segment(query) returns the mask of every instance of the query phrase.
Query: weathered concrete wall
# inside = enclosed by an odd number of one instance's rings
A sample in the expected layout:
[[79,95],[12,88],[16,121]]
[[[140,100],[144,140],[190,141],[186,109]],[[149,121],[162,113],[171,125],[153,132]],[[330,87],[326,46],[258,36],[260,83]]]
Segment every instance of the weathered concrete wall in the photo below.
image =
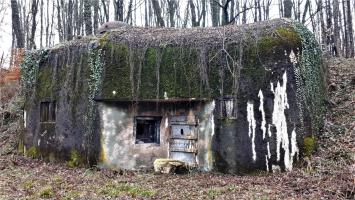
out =
[[292,170],[292,163],[298,159],[299,155],[299,148],[303,142],[303,133],[299,133],[301,124],[297,103],[295,90],[296,86],[293,64],[289,58],[283,61],[285,62],[279,64],[280,67],[269,71],[265,70],[266,76],[259,87],[253,87],[254,81],[247,78],[242,81],[238,99],[237,112],[237,118],[221,118],[216,120],[216,133],[213,139],[213,146],[216,170],[229,173],[246,173],[257,169],[270,171],[276,168],[287,170]]
[[[50,54],[44,53],[45,60],[37,61],[32,56],[26,59],[32,59],[32,62],[39,62],[38,69],[34,68],[32,73],[38,74],[34,79],[34,85],[32,89],[26,97],[25,112],[26,110],[26,125],[27,132],[24,136],[24,143],[27,150],[36,148],[37,156],[47,160],[70,160],[71,152],[76,151],[84,158],[81,160],[86,160],[85,149],[83,144],[85,139],[86,121],[88,105],[89,100],[87,96],[88,90],[88,83],[86,77],[88,72],[86,67],[87,63],[86,56],[87,56],[86,47],[78,47],[74,46],[66,49],[53,50]],[[56,116],[55,121],[47,122],[40,122],[40,103],[46,101],[55,102],[56,106],[55,112]],[[99,139],[94,137],[93,140]]]
[[[135,27],[126,27],[103,35],[99,38],[90,38],[74,41],[33,56],[26,56],[22,69],[22,80],[26,98],[26,123],[28,131],[25,135],[25,146],[39,148],[42,155],[54,153],[59,159],[70,159],[70,152],[77,149],[92,165],[101,160],[102,164],[133,169],[146,166],[151,166],[155,157],[167,157],[168,128],[163,125],[168,117],[174,115],[187,115],[191,112],[199,118],[198,163],[202,169],[234,173],[247,172],[255,170],[271,170],[277,166],[286,170],[292,170],[292,163],[298,156],[297,149],[305,149],[304,138],[311,138],[318,133],[322,125],[324,94],[322,74],[321,51],[313,35],[302,25],[282,19],[246,25],[242,27],[232,26],[213,28],[171,29],[150,29]],[[142,148],[134,143],[133,117],[138,115],[153,115],[162,116],[160,146],[146,145]],[[40,123],[40,101],[57,101],[57,117],[54,123]],[[192,101],[186,105],[187,99],[207,99],[205,103]]]
[[[208,170],[212,168],[211,153],[211,139],[214,131],[213,126],[213,114],[214,102],[198,102],[194,101],[172,102],[167,102],[161,101],[160,103],[152,102],[100,102],[98,106],[101,126],[100,131],[101,137],[101,152],[100,165],[113,168],[118,167],[126,169],[132,169],[151,168],[155,159],[160,158],[169,158],[169,145],[171,130],[170,120],[171,116],[188,116],[197,117],[198,121],[198,144],[197,163],[200,168],[204,170]],[[134,117],[151,116],[161,117],[160,130],[160,144],[152,143],[148,143],[136,144],[134,128]]]

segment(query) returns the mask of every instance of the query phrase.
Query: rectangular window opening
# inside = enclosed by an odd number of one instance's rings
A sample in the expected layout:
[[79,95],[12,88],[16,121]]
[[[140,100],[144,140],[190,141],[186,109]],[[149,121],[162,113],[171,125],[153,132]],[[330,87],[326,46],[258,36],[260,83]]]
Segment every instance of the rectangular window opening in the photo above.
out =
[[154,143],[159,144],[160,142],[160,125],[161,117],[135,117],[135,135],[136,139],[135,142],[136,144],[149,143]]
[[40,105],[40,122],[55,122],[56,116],[56,102],[54,101],[51,102],[47,101],[45,102],[41,102]]

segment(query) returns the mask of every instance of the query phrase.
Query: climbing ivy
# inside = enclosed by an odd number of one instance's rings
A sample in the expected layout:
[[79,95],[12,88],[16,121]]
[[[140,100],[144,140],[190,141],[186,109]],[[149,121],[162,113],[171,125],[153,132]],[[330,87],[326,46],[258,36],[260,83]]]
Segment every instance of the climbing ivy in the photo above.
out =
[[20,67],[21,67],[21,88],[22,88],[21,92],[23,96],[27,99],[33,92],[33,90],[37,80],[39,68],[40,64],[48,58],[48,50],[44,49],[41,49],[41,50],[33,52],[26,52],[24,58],[24,59]]
[[102,78],[103,64],[104,66],[102,59],[102,48],[100,47],[89,47],[88,55],[89,77],[88,83],[89,87],[89,93],[88,97],[89,103],[86,118],[87,123],[85,137],[85,143],[84,145],[86,149],[87,153],[87,161],[89,162],[92,155],[91,150],[94,148],[90,145],[93,145],[94,141],[93,142],[94,134],[94,125],[95,117],[97,113],[96,103],[95,103],[94,99],[102,85]]
[[325,91],[325,87],[323,83],[324,74],[322,66],[322,52],[316,39],[312,33],[303,25],[299,23],[295,22],[293,25],[295,30],[298,32],[300,37],[302,41],[302,45],[301,54],[299,60],[299,65],[295,69],[297,89],[297,96],[299,104],[300,115],[302,121],[307,121],[303,115],[303,110],[307,110],[310,114],[312,134],[316,133],[322,125],[325,111],[324,107]]
[[102,76],[101,78],[103,68],[102,55],[102,49],[100,48],[98,49],[89,49],[89,56],[88,63],[90,71],[89,80],[89,91],[90,89],[89,100],[92,101],[93,101],[94,97],[96,96],[98,91],[102,84]]

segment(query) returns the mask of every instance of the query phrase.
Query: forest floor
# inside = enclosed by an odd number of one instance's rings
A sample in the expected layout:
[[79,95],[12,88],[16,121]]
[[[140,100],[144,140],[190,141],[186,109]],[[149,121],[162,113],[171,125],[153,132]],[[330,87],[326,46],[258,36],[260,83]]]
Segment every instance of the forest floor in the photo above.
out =
[[[119,173],[108,170],[77,168],[70,168],[63,164],[46,163],[42,161],[21,156],[9,152],[0,154],[0,199],[38,199],[42,198],[57,199],[322,199],[355,199],[355,95],[355,59],[346,60],[332,59],[330,63],[329,76],[329,101],[324,133],[317,141],[317,150],[311,157],[303,160],[292,172],[276,173],[265,173],[242,176],[211,173],[192,173],[181,175],[157,175],[147,172],[128,172]],[[15,138],[10,136],[5,137],[5,133],[13,133],[14,130],[3,128],[0,132],[0,148],[9,148],[6,141]]]

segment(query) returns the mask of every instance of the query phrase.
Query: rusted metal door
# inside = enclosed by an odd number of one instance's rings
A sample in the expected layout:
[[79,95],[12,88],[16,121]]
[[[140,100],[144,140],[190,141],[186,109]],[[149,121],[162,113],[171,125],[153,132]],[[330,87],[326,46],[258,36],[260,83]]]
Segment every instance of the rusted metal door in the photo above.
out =
[[191,165],[196,165],[197,145],[198,136],[197,121],[195,117],[181,116],[174,116],[170,118],[171,129],[171,133],[169,149],[169,157],[172,159],[180,160],[190,164]]

